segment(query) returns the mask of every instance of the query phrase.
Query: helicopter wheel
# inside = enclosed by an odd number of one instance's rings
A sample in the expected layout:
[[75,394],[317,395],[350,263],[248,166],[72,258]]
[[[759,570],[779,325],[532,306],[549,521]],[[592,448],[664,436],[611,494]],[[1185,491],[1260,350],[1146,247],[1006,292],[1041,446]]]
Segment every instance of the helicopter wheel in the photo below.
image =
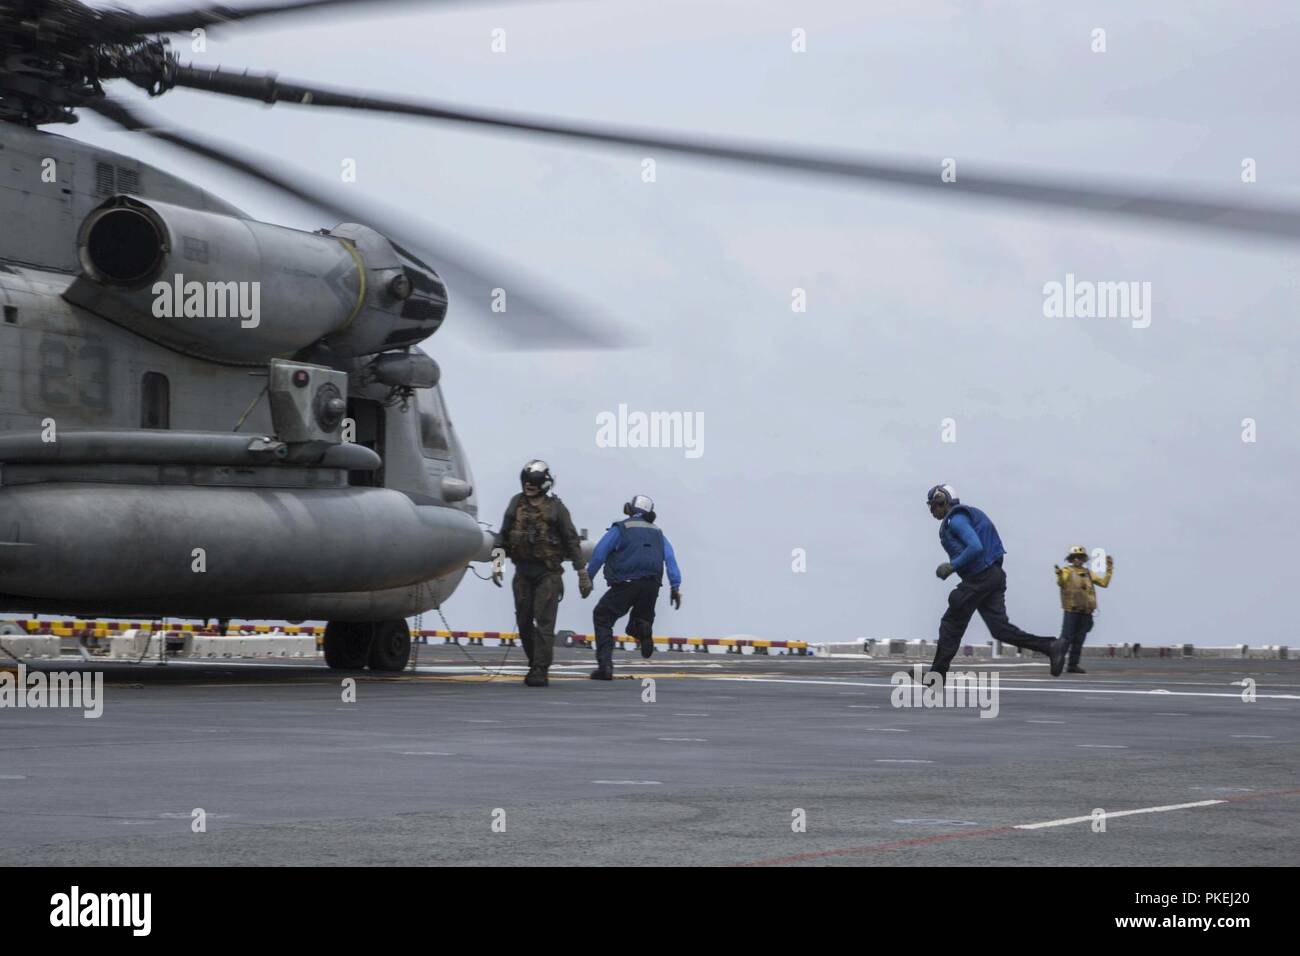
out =
[[406,667],[410,657],[411,647],[410,631],[406,621],[398,619],[367,625],[372,635],[369,650],[369,666],[372,671],[402,671]]
[[366,667],[370,642],[370,632],[372,625],[362,623],[344,622],[328,622],[324,636],[324,654],[327,665],[332,669],[360,670]]

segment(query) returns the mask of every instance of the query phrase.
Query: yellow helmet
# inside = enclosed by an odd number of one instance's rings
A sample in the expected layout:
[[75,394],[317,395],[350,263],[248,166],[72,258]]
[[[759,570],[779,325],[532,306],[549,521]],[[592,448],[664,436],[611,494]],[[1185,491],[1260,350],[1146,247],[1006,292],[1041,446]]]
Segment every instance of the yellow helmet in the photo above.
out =
[[1086,548],[1081,545],[1075,545],[1070,548],[1066,557],[1067,561],[1075,557],[1081,557],[1086,560],[1088,556]]

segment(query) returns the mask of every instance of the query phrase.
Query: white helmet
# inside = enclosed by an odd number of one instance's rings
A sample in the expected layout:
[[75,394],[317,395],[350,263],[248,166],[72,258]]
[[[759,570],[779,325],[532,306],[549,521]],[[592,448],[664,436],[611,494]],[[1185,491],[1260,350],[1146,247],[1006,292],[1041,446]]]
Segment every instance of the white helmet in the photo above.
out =
[[634,495],[623,507],[624,514],[629,516],[638,511],[654,515],[655,507],[653,500],[647,496],[643,495]]
[[931,487],[927,493],[926,501],[927,505],[932,505],[937,501],[944,501],[951,506],[960,502],[955,490],[951,485],[945,484],[941,484]]
[[521,485],[528,484],[540,487],[543,493],[549,492],[555,482],[546,462],[541,460],[531,460],[525,465],[520,474]]

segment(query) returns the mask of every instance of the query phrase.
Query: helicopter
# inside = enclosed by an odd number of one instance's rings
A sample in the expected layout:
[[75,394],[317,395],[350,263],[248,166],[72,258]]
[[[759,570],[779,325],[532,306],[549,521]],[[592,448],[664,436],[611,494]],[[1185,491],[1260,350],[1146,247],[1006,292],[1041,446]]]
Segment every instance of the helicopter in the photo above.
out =
[[[325,620],[324,660],[331,668],[396,671],[408,665],[412,639],[405,619],[444,605],[474,561],[489,561],[495,538],[479,521],[473,474],[442,389],[440,367],[426,347],[448,316],[453,290],[469,315],[511,282],[447,238],[376,213],[363,214],[270,160],[158,124],[105,87],[130,83],[155,97],[182,89],[310,110],[362,110],[615,148],[653,149],[740,167],[878,185],[939,196],[1076,210],[1273,239],[1300,239],[1300,210],[1021,176],[965,173],[955,182],[942,176],[938,161],[911,162],[544,118],[357,92],[180,62],[169,35],[360,2],[356,0],[284,0],[234,7],[209,4],[154,14],[90,6],[77,0],[0,0],[0,611],[192,619]],[[83,110],[293,196],[340,220],[316,233],[255,220],[231,203],[171,173],[44,128],[74,124]],[[527,349],[617,346],[619,337],[567,299],[525,285],[511,299],[513,345]]]

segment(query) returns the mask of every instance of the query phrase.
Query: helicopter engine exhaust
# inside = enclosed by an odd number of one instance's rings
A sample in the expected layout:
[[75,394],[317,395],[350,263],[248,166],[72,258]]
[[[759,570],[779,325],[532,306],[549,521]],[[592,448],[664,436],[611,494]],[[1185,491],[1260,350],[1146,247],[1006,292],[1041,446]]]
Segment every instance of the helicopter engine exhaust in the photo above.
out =
[[438,330],[447,311],[447,289],[434,270],[371,228],[350,223],[313,233],[213,212],[127,196],[114,196],[92,212],[82,224],[77,241],[82,273],[64,295],[70,302],[180,352],[223,363],[254,366],[316,348],[346,359],[413,346]]

